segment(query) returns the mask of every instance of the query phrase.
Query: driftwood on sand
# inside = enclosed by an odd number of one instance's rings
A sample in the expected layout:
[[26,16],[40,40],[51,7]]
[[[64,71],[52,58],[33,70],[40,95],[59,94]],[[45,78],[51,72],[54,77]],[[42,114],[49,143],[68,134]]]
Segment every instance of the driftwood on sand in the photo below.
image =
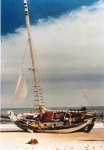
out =
[[38,143],[37,139],[31,139],[30,142],[29,140],[27,144],[38,144]]

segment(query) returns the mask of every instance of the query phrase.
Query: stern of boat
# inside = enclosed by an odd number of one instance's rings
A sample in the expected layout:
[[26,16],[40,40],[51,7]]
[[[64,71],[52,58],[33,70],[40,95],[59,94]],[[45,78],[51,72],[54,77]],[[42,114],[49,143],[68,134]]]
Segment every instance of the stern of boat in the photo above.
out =
[[93,114],[89,116],[90,117],[86,119],[87,121],[87,123],[85,127],[80,130],[80,131],[84,132],[88,132],[87,133],[91,131],[94,126],[96,119],[96,113]]

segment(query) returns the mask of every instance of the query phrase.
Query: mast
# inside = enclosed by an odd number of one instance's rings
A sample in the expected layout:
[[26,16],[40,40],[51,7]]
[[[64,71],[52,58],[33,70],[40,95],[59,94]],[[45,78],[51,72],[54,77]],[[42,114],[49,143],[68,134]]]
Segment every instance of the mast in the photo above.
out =
[[38,102],[38,106],[41,106],[42,105],[41,102],[43,99],[40,98],[43,98],[42,93],[40,93],[40,89],[41,91],[40,87],[36,72],[36,67],[34,59],[34,56],[32,42],[31,34],[30,25],[29,15],[28,11],[27,0],[23,0],[24,2],[24,9],[25,13],[26,23],[28,35],[28,39],[30,52],[31,60],[32,68],[29,70],[31,70],[33,74],[34,84],[34,93],[37,94],[33,96],[35,97],[36,95],[37,99],[36,100],[34,100]]

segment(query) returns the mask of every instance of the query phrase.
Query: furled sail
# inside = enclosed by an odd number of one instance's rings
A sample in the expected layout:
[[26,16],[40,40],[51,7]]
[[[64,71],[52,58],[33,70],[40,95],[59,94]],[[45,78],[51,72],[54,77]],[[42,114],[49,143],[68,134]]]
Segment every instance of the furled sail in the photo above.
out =
[[15,102],[19,102],[18,101],[23,99],[27,96],[28,92],[27,88],[26,81],[23,70],[23,67],[20,72],[19,77],[17,82],[16,91],[15,89],[15,94],[14,98],[12,102],[14,104]]

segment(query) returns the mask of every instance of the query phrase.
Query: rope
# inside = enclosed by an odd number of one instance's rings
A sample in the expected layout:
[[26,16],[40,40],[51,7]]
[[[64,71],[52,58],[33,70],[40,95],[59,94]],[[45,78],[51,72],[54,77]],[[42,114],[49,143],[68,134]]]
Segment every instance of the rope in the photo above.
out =
[[33,19],[37,21],[39,19],[38,15],[34,9],[32,4],[30,0],[28,4],[29,8],[28,6],[29,11],[29,15],[30,13],[33,17]]
[[91,104],[87,95],[86,93],[85,95],[85,91],[84,93],[81,86],[79,86],[82,93],[85,98],[90,106],[91,106]]
[[25,58],[28,45],[28,43],[27,43],[25,48],[24,53],[22,60],[22,63],[21,64],[23,65]]

